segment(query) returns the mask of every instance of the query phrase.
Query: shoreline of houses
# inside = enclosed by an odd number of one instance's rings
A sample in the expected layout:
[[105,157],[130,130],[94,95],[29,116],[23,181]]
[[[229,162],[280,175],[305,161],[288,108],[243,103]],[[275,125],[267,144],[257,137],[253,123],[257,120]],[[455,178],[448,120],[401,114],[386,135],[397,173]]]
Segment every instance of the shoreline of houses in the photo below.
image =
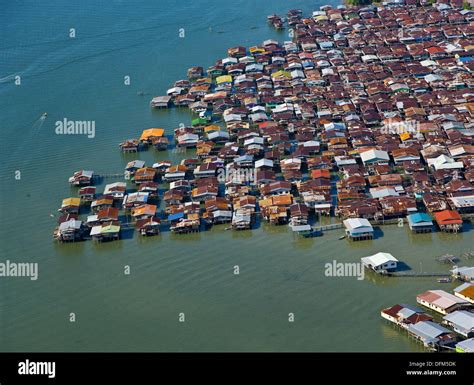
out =
[[454,278],[463,282],[453,290],[453,294],[442,290],[429,290],[416,296],[417,304],[431,312],[429,313],[412,305],[398,304],[381,310],[381,317],[386,320],[406,331],[409,336],[422,343],[428,349],[433,351],[442,350],[454,350],[458,352],[467,352],[474,353],[474,267],[465,267],[459,268],[455,267],[451,272]]
[[[361,7],[323,6],[306,17],[298,10],[290,10],[285,21],[293,30],[293,39],[282,43],[268,39],[258,46],[229,48],[226,56],[207,69],[197,66],[188,69],[188,78],[176,81],[166,95],[153,98],[151,108],[184,107],[194,116],[190,125],[175,128],[173,137],[165,135],[164,128],[145,129],[139,138],[127,138],[119,146],[124,153],[181,148],[188,157],[175,164],[161,160],[150,166],[138,158],[125,166],[124,180],[135,183],[136,189],[128,192],[126,182],[109,183],[102,194],[97,194],[94,182],[98,176],[92,171],[77,171],[68,181],[79,188],[78,196],[63,200],[55,238],[62,241],[74,241],[90,237],[96,240],[119,239],[121,229],[120,212],[126,219],[125,227],[135,226],[141,235],[159,235],[162,223],[169,223],[171,232],[184,233],[200,231],[214,224],[227,223],[232,230],[251,230],[260,219],[274,225],[288,225],[297,235],[310,236],[316,233],[309,223],[324,216],[334,217],[333,229],[344,225],[346,237],[351,240],[374,239],[374,223],[406,223],[414,234],[433,231],[458,232],[463,230],[463,222],[474,218],[474,58],[474,12],[452,5],[414,0],[405,0]],[[92,215],[82,222],[78,217],[80,207],[91,204]],[[284,21],[273,15],[267,20],[279,29]],[[165,185],[164,194],[158,187]]]

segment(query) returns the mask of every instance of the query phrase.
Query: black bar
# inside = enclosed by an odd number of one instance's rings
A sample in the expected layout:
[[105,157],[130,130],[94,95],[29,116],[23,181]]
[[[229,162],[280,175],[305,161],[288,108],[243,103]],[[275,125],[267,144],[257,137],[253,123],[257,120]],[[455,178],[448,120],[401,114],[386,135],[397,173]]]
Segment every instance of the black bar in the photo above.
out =
[[[243,353],[68,353],[0,353],[0,384],[46,384],[97,383],[103,381],[120,380],[120,383],[138,383],[181,382],[185,379],[195,382],[211,377],[221,378],[221,383],[226,383],[239,378],[246,379],[245,384],[256,374],[268,380],[273,379],[281,381],[284,376],[293,383],[299,383],[304,378],[312,383],[327,384],[338,384],[342,381],[349,383],[369,383],[386,384],[397,383],[401,385],[410,383],[423,384],[474,384],[474,355],[469,354],[405,353]],[[48,378],[48,374],[19,374],[19,363],[55,362],[54,378]],[[53,373],[44,369],[43,373]],[[224,377],[220,377],[223,371]]]

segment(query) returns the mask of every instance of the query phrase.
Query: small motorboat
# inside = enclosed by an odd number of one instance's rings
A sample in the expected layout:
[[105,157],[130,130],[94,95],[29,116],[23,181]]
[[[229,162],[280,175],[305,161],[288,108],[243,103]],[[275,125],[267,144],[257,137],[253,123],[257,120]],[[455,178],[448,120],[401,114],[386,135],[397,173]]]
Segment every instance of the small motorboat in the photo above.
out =
[[339,237],[338,240],[341,240],[347,238],[345,237],[347,236],[343,235]]
[[42,119],[44,119],[48,116],[47,112],[44,112],[41,116]]
[[323,235],[322,231],[318,230],[312,230],[312,231],[303,235],[304,238],[309,238],[318,237]]

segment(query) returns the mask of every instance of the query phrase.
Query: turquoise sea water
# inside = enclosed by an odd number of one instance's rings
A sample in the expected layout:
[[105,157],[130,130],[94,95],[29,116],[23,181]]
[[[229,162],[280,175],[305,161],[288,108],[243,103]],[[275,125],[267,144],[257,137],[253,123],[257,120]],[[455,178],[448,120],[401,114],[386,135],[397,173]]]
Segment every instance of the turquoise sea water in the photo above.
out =
[[[269,38],[286,40],[285,32],[277,32],[267,25],[266,16],[272,13],[284,14],[290,8],[301,8],[307,13],[323,4],[316,1],[282,1],[238,0],[227,2],[207,0],[185,1],[79,1],[51,0],[4,3],[0,19],[0,126],[1,138],[0,261],[39,262],[39,279],[0,278],[0,351],[414,351],[422,348],[380,319],[380,309],[398,302],[414,304],[417,293],[434,288],[452,289],[454,284],[438,284],[434,278],[383,279],[371,276],[360,282],[353,278],[330,278],[323,276],[326,261],[353,262],[378,251],[389,251],[416,270],[447,271],[447,266],[437,264],[433,257],[447,252],[460,253],[472,247],[472,230],[457,235],[439,234],[410,235],[408,229],[385,225],[374,241],[351,244],[337,239],[342,231],[330,231],[320,238],[297,241],[286,228],[274,228],[264,224],[252,232],[231,233],[218,226],[207,232],[186,236],[162,235],[147,240],[128,233],[120,242],[96,245],[91,242],[61,245],[51,242],[56,212],[63,198],[76,194],[66,180],[76,170],[91,169],[99,173],[119,173],[136,155],[122,155],[116,146],[124,139],[137,137],[145,127],[163,127],[169,133],[181,123],[189,123],[191,117],[185,110],[153,111],[148,107],[151,96],[164,94],[176,79],[185,78],[187,68],[194,65],[208,66],[225,55],[228,46],[257,44]],[[96,138],[54,135],[54,122],[63,119],[96,121]],[[184,155],[151,151],[137,155],[151,164],[159,159],[177,160]],[[124,275],[124,265],[131,265],[131,275]],[[46,111],[49,117],[41,124],[38,118]],[[124,86],[124,76],[131,77],[131,86]],[[76,313],[76,323],[69,322],[69,313]],[[288,323],[288,313],[295,313],[295,322]],[[240,276],[233,275],[234,265],[240,266]],[[21,76],[21,86],[13,84],[16,75]],[[186,322],[178,322],[178,313],[184,313]],[[70,29],[75,28],[76,38],[69,38]],[[21,171],[21,180],[15,180],[15,170]],[[184,28],[185,38],[179,38],[179,29]]]

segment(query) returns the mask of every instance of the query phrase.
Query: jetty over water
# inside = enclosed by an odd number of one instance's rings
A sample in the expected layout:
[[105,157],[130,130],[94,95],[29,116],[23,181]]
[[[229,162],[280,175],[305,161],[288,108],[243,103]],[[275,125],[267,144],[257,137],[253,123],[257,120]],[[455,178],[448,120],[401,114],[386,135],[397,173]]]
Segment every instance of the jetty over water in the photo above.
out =
[[423,272],[403,271],[404,272],[398,271],[399,272],[394,271],[396,272],[386,272],[382,274],[385,275],[395,277],[437,277],[442,278],[446,277],[447,278],[451,276],[449,273],[435,272]]

